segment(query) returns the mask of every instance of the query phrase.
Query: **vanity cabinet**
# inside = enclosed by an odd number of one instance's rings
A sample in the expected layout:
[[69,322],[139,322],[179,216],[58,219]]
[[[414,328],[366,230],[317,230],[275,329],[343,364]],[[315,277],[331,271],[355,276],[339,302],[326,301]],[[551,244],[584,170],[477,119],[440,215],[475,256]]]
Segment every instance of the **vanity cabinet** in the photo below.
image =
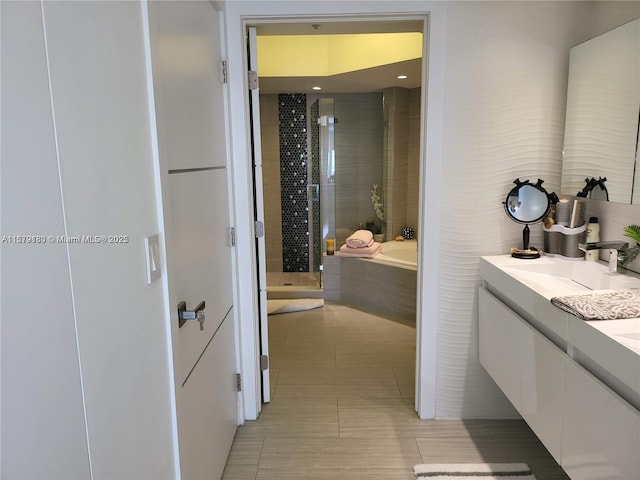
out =
[[587,371],[567,356],[563,363],[564,385],[562,407],[562,467],[572,479],[594,480],[599,479],[616,480],[627,480],[639,478],[640,466],[640,416],[639,412],[623,400]]
[[479,352],[480,362],[559,464],[561,460],[561,413],[562,371],[560,367],[564,355],[562,351],[485,289],[479,288]]
[[640,480],[640,412],[636,405],[637,384],[633,380],[635,369],[626,364],[639,361],[634,353],[592,326],[551,305],[550,300],[495,265],[511,261],[484,256],[481,268],[484,285],[479,288],[479,361],[556,460],[573,480]]

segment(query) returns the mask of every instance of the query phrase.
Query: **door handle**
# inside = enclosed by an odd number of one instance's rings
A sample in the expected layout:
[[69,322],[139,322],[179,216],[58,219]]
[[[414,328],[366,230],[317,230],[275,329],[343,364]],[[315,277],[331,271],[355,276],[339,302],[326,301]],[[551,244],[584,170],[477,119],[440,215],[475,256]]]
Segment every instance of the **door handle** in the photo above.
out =
[[187,310],[186,303],[185,301],[181,301],[178,305],[179,328],[182,327],[187,320],[197,320],[200,324],[200,330],[203,331],[204,329],[205,313],[204,314],[205,305],[205,301],[200,302],[194,310]]

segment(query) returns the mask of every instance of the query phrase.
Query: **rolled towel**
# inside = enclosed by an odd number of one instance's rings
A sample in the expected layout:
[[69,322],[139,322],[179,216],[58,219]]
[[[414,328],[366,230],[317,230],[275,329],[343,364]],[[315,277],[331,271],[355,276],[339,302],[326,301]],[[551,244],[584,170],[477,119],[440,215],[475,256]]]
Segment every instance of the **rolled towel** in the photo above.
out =
[[347,244],[343,245],[340,249],[340,255],[347,256],[362,257],[366,257],[370,258],[380,253],[381,249],[381,244],[377,242],[373,242],[370,246],[366,247],[356,248],[350,248]]
[[362,248],[371,246],[373,242],[373,235],[371,231],[367,230],[358,230],[346,239],[346,244],[351,248]]

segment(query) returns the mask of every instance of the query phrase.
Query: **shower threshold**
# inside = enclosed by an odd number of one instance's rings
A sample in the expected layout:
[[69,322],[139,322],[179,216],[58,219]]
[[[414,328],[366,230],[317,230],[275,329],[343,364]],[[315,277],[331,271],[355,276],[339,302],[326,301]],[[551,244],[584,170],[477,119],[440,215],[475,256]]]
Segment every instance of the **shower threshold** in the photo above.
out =
[[317,286],[267,286],[267,299],[279,299],[302,298],[324,298],[324,293],[323,289]]

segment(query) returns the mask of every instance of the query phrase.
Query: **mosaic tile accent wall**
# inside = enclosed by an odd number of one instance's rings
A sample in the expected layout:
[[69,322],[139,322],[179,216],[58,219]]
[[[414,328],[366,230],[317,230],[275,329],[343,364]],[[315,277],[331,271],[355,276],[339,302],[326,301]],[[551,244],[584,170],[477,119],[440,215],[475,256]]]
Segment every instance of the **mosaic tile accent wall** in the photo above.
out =
[[307,182],[307,143],[306,94],[281,94],[278,96],[279,108],[280,166],[281,189],[282,233],[283,272],[298,272],[309,271],[309,224],[306,186]]

